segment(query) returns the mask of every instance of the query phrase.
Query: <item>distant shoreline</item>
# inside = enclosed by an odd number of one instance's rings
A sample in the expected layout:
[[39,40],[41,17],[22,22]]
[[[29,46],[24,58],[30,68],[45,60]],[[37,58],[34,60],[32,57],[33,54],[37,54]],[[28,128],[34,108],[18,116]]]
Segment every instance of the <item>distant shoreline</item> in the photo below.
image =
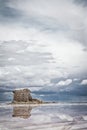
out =
[[20,106],[24,106],[22,105],[29,106],[27,105],[33,106],[37,106],[42,105],[40,106],[49,105],[87,105],[87,102],[81,103],[83,102],[74,103],[76,102],[71,103],[73,102],[70,103],[70,102],[65,103],[67,102],[48,102],[38,103],[40,104],[36,103],[14,103],[10,102],[12,103],[6,103],[6,105]]
[[[51,102],[46,101],[48,102],[40,101],[36,99],[35,103],[34,101],[26,102],[12,102],[8,104],[14,104],[12,105],[17,104],[55,104],[59,102],[53,102],[55,101]],[[38,103],[38,101],[39,101],[39,102]]]

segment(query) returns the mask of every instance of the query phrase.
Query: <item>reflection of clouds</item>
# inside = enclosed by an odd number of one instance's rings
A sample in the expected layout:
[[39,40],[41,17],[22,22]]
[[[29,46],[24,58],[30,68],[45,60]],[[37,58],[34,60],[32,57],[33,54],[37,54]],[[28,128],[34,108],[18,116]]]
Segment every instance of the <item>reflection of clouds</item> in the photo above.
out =
[[41,115],[43,114],[39,115],[36,115],[32,117],[32,123],[40,124],[41,123],[46,123],[51,122],[51,118],[48,114],[47,116],[45,115]]
[[[29,106],[20,105],[10,106],[8,105],[0,107],[0,111],[3,111],[0,114],[1,118],[0,119],[0,126],[1,130],[7,130],[5,129],[12,130],[16,130],[14,129],[21,130],[19,129],[24,130],[45,130],[77,130],[77,127],[80,130],[87,129],[87,120],[86,111],[84,111],[84,114],[81,114],[81,111],[79,111],[77,112],[74,108],[72,113],[70,106],[67,106],[68,109],[69,107],[68,111],[64,108],[66,108],[64,104],[63,108],[62,110],[61,105],[56,106],[52,106],[48,104],[48,105],[36,107],[33,109]],[[16,114],[17,119],[11,116],[12,112],[12,107],[13,109],[13,114]],[[31,118],[30,116],[30,112],[31,114]],[[29,118],[28,118],[29,115],[30,118]],[[32,113],[31,110],[32,109]],[[26,117],[26,121],[25,119]]]
[[86,122],[87,120],[87,115],[84,115],[83,118]]
[[64,114],[60,113],[62,114],[58,113],[57,116],[59,119],[63,120],[67,121],[65,120],[69,121],[73,121],[73,117],[72,117],[69,115]]
[[14,117],[18,117],[25,118],[25,119],[30,117],[31,116],[31,112],[32,108],[31,106],[13,106],[13,115],[12,116]]

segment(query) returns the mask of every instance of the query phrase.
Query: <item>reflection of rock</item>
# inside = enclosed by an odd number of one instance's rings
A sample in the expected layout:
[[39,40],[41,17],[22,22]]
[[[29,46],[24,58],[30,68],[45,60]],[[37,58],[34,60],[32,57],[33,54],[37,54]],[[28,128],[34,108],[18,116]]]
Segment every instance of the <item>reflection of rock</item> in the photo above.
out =
[[30,117],[31,115],[31,113],[30,113],[32,109],[32,107],[28,106],[14,106],[13,109],[13,115],[11,116],[16,117],[18,117],[25,118],[25,119]]

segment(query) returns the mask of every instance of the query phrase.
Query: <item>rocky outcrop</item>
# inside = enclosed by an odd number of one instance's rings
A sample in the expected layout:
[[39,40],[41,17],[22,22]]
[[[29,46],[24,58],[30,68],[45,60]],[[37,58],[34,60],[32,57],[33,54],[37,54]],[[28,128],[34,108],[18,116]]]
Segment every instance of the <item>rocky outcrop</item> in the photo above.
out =
[[14,104],[19,103],[17,104],[21,103],[19,104],[23,103],[36,104],[44,103],[42,101],[37,99],[33,99],[30,92],[32,92],[28,89],[20,89],[22,90],[17,90],[13,91],[14,97],[13,98],[13,102]]
[[32,97],[30,93],[30,90],[28,89],[20,89],[22,90],[17,90],[13,91],[14,95],[13,102],[27,102],[32,101]]

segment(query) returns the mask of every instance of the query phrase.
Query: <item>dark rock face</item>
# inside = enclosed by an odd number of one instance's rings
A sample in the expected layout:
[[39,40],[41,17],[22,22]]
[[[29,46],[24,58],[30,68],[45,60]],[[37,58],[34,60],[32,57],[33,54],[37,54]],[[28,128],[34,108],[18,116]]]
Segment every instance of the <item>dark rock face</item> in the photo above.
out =
[[16,90],[12,92],[14,93],[13,103],[16,102],[27,102],[32,101],[32,97],[30,93],[30,90],[28,89],[24,89],[20,90]]

